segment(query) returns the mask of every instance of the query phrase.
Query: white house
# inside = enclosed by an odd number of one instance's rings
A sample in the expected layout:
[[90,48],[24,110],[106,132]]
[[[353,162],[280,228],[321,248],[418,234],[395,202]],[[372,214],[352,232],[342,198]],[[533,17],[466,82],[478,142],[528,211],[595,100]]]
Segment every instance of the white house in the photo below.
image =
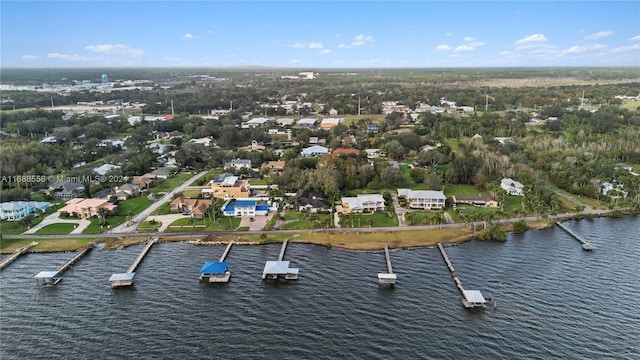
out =
[[379,194],[358,194],[357,197],[342,197],[341,201],[343,209],[348,213],[354,213],[371,212],[380,211],[384,210],[385,206],[384,198]]
[[266,216],[269,210],[269,204],[259,204],[254,200],[234,200],[228,199],[222,207],[222,211],[224,216],[243,217]]
[[408,204],[409,208],[420,209],[440,209],[445,206],[446,196],[442,191],[424,190],[397,189],[398,196],[402,196],[406,197]]
[[110,171],[116,169],[120,168],[121,167],[116,165],[110,164],[104,164],[99,167],[95,168],[94,171],[95,173],[101,176],[103,176]]
[[263,117],[258,117],[260,118],[254,118],[242,124],[242,128],[254,128],[263,125],[268,122],[268,119]]
[[229,165],[237,170],[239,170],[243,168],[251,169],[252,165],[251,160],[245,159],[233,159]]
[[305,157],[310,157],[319,155],[323,155],[328,153],[328,148],[322,146],[316,145],[310,147],[302,149],[301,154]]
[[0,203],[0,220],[13,221],[21,220],[30,214],[38,211],[45,212],[49,208],[50,204],[46,202],[37,202],[15,201],[10,202],[6,202]]
[[522,196],[524,195],[524,185],[517,181],[513,180],[510,178],[503,178],[501,181],[501,188],[505,190],[509,195],[513,195]]
[[312,118],[302,118],[295,124],[299,127],[314,127],[316,123],[316,119]]
[[[608,182],[604,182],[603,184],[602,182],[602,194],[606,196],[608,196],[613,199],[624,198],[629,194],[627,192],[623,190],[623,184],[613,184]],[[610,194],[613,190],[614,192]]]

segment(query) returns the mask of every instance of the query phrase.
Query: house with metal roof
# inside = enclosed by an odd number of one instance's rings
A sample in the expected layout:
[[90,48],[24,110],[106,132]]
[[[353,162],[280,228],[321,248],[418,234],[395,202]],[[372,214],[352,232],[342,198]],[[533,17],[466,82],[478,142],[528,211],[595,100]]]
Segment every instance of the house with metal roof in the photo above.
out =
[[503,178],[500,185],[502,189],[503,189],[510,195],[524,196],[524,185],[521,183],[510,178]]
[[41,212],[45,212],[51,205],[47,202],[40,202],[12,201],[10,202],[6,202],[0,203],[0,220],[13,221],[17,221],[22,219],[33,213]]
[[379,194],[358,194],[357,197],[342,197],[341,201],[343,210],[347,213],[357,213],[370,212],[383,211],[385,208],[385,202],[383,197]]
[[296,124],[298,127],[304,127],[311,128],[315,127],[316,122],[317,120],[313,118],[303,118],[299,120],[298,121]]
[[106,175],[108,172],[120,168],[120,166],[111,164],[104,164],[94,169],[94,172],[99,175],[102,176]]
[[419,209],[440,209],[445,206],[446,196],[442,191],[424,190],[397,189],[398,196],[405,197],[410,208]]
[[305,157],[311,157],[320,155],[324,155],[328,153],[328,148],[319,145],[316,145],[302,149],[301,154]]

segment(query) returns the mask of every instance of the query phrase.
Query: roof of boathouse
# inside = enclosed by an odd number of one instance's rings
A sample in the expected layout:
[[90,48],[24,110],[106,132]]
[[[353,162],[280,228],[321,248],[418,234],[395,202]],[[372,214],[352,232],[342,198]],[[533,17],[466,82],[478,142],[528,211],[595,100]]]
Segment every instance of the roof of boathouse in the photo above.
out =
[[228,262],[205,262],[200,271],[200,273],[207,274],[214,274],[223,273],[227,270],[228,264]]

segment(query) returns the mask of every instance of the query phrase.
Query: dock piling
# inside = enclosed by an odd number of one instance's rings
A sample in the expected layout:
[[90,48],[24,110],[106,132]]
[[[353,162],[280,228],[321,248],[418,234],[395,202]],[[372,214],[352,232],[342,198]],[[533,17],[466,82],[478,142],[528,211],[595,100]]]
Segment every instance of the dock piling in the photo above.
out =
[[388,273],[379,273],[378,276],[379,284],[383,285],[383,284],[387,285],[394,286],[397,279],[397,276],[393,272],[388,246],[388,244],[385,244],[384,249],[386,262]]

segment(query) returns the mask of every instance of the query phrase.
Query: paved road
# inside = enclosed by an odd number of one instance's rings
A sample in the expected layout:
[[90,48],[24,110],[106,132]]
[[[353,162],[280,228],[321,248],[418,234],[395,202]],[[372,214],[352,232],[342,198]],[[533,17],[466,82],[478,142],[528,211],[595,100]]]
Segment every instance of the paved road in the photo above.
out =
[[161,198],[137,215],[132,220],[132,225],[128,226],[126,222],[111,229],[107,232],[112,234],[125,233],[136,233],[137,225],[141,223],[154,211],[164,204],[172,200],[172,197],[177,193],[183,191],[186,187],[190,185],[201,177],[205,175],[208,171],[202,171],[184,182],[182,184],[170,191]]
[[[252,231],[251,234],[295,234],[304,232],[325,233],[361,233],[384,232],[395,232],[421,230],[430,230],[450,228],[465,227],[470,224],[458,223],[452,224],[433,225],[402,227],[344,228],[310,229],[282,230]],[[167,238],[176,236],[181,237],[189,236],[195,238],[197,238],[208,235],[237,235],[247,232],[223,231],[206,231],[199,232],[153,233],[145,233],[145,236],[160,236]],[[22,239],[45,239],[68,238],[86,238],[87,234],[51,235],[7,235],[3,238]],[[94,234],[90,234],[92,238],[112,238],[115,236],[121,236],[136,235],[136,231],[128,231],[130,232]],[[497,220],[494,222],[502,224],[511,223],[523,219],[529,221],[537,221],[540,217],[528,217]],[[554,216],[550,215],[548,220],[556,220],[560,221],[575,217],[579,213],[568,213]],[[579,215],[600,215],[612,212],[611,210],[597,210],[583,211]],[[481,226],[484,222],[475,222],[476,226]]]

